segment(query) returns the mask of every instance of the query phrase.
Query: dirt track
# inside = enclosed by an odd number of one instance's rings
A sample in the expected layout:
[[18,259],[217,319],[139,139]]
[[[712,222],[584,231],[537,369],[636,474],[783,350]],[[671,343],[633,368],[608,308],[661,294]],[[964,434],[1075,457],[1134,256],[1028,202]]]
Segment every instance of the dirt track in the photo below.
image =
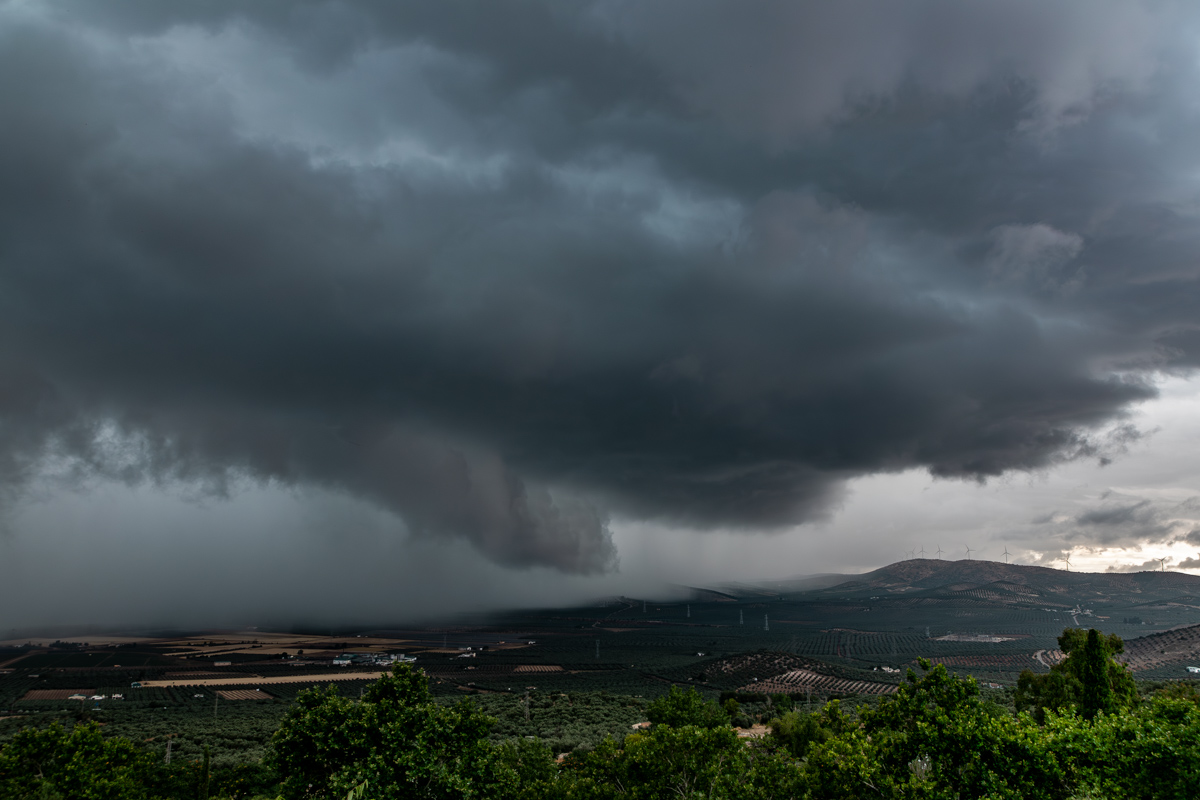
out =
[[328,681],[361,680],[375,680],[389,673],[388,671],[373,671],[371,672],[346,672],[300,675],[276,676],[267,678],[255,676],[219,678],[191,680],[182,679],[174,680],[149,680],[141,682],[143,687],[221,686],[240,685],[263,685],[287,683],[320,683]]

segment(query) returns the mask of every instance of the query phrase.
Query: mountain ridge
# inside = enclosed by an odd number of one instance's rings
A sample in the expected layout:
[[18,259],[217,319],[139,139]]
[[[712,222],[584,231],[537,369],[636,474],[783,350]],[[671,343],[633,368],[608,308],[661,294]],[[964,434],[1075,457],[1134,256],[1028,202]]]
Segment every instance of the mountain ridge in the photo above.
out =
[[1075,589],[1103,589],[1138,594],[1148,588],[1185,590],[1193,593],[1200,592],[1200,577],[1174,572],[1147,571],[1123,573],[1070,571],[1031,565],[1011,564],[982,560],[966,560],[946,561],[935,559],[911,559],[891,564],[857,576],[846,576],[851,579],[813,592],[838,593],[859,588],[892,589],[903,587],[926,589],[939,589],[959,585],[978,587],[1000,584],[1028,587],[1057,587]]

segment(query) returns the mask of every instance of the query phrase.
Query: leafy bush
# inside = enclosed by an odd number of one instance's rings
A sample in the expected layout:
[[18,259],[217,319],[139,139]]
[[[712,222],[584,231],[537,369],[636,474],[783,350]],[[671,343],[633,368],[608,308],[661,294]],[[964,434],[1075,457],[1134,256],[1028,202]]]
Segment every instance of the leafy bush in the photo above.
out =
[[832,732],[820,725],[820,715],[791,710],[780,717],[771,720],[769,724],[774,742],[797,758],[804,758],[813,744],[819,744],[832,738]]
[[706,701],[693,687],[684,692],[677,686],[672,686],[669,693],[650,703],[647,709],[647,719],[656,725],[663,725],[673,727],[696,726],[702,728],[715,728],[729,725],[729,716],[715,701]]
[[911,670],[896,696],[883,699],[875,710],[864,711],[860,724],[844,716],[833,702],[823,711],[818,723],[833,734],[826,742],[811,748],[805,770],[813,796],[826,798],[856,798],[866,796],[944,798],[974,797],[1055,800],[1070,796],[1066,779],[1054,755],[1047,750],[1039,728],[1027,717],[1014,719],[993,705],[980,700],[974,679],[955,679],[941,664],[931,668],[926,660],[921,663],[924,674],[918,678]]
[[1071,714],[1049,716],[1045,733],[1047,746],[1067,769],[1078,792],[1107,797],[1140,798],[1147,800],[1190,800],[1196,797],[1200,783],[1200,707],[1190,700],[1161,697],[1132,712],[1099,715],[1092,722]]
[[57,723],[43,730],[21,731],[0,749],[0,797],[13,800],[24,798],[76,798],[83,800],[148,800],[162,796],[158,790],[162,781],[156,762],[149,754],[124,739],[104,739],[98,726],[93,723],[77,726],[69,731]]
[[342,697],[334,690],[313,690],[300,694],[275,734],[267,761],[281,776],[285,798],[343,796],[366,778],[375,798],[470,798],[494,796],[512,782],[512,773],[499,763],[494,749],[486,741],[490,721],[465,699],[453,708],[433,702],[424,674],[405,664],[397,664],[391,673],[370,686],[359,703]]
[[709,800],[761,800],[801,797],[801,773],[797,765],[766,751],[750,749],[728,725],[704,728],[693,725],[674,726],[660,725],[645,733],[632,734],[621,741],[610,739],[591,752],[568,760],[565,776],[555,787],[551,796],[565,800],[651,800],[659,798],[705,798]]

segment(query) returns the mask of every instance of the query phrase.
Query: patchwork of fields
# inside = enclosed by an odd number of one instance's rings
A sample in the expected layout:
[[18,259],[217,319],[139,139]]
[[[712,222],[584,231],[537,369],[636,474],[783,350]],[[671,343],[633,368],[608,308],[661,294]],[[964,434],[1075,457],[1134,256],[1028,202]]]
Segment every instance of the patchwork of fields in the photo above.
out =
[[[623,697],[639,703],[666,692],[672,685],[693,687],[708,696],[784,694],[816,704],[831,697],[876,697],[894,692],[908,670],[925,658],[994,686],[1012,687],[1022,669],[1044,672],[1061,657],[1056,637],[1068,626],[1095,627],[1126,639],[1125,660],[1138,678],[1193,680],[1187,666],[1200,666],[1200,608],[1190,600],[1200,592],[1200,579],[1167,573],[1106,576],[977,562],[916,561],[901,563],[830,588],[789,591],[787,587],[744,587],[662,601],[621,597],[594,606],[512,612],[438,626],[321,632],[211,631],[188,635],[0,641],[0,726],[0,737],[33,720],[78,713],[134,724],[143,719],[214,720],[241,718],[256,731],[269,730],[297,694],[311,686],[334,686],[344,696],[355,697],[385,670],[374,661],[404,653],[428,674],[434,695],[449,701],[466,695],[518,716],[511,728],[523,730],[526,698]],[[550,728],[563,741],[586,734],[557,723]],[[338,657],[351,656],[351,666],[333,666]]]

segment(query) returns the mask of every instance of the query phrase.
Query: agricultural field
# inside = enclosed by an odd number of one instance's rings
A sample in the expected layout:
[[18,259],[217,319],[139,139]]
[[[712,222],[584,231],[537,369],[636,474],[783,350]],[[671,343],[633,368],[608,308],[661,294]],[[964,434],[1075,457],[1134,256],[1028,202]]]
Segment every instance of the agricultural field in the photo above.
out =
[[[449,704],[468,697],[497,720],[492,737],[536,736],[560,751],[593,746],[606,735],[618,735],[640,720],[645,703],[675,686],[692,687],[707,697],[752,697],[747,714],[768,714],[773,694],[812,704],[836,697],[868,701],[890,693],[921,658],[943,663],[954,673],[974,676],[1003,702],[1023,669],[1041,673],[1061,658],[1056,637],[1067,627],[1095,627],[1126,639],[1124,659],[1139,679],[1194,680],[1186,667],[1200,664],[1200,579],[1176,574],[1093,575],[982,562],[913,560],[814,590],[764,586],[717,587],[667,601],[624,597],[582,607],[518,611],[424,627],[375,626],[321,632],[213,631],[137,636],[93,636],[59,640],[30,637],[0,643],[0,740],[22,726],[85,718],[101,721],[107,734],[122,735],[186,756],[209,744],[217,758],[236,761],[240,752],[258,758],[288,704],[309,687],[333,685],[343,697],[355,698],[387,668],[378,660],[404,653],[427,673],[434,697]],[[344,654],[355,657],[351,666],[334,666],[333,659]]]

